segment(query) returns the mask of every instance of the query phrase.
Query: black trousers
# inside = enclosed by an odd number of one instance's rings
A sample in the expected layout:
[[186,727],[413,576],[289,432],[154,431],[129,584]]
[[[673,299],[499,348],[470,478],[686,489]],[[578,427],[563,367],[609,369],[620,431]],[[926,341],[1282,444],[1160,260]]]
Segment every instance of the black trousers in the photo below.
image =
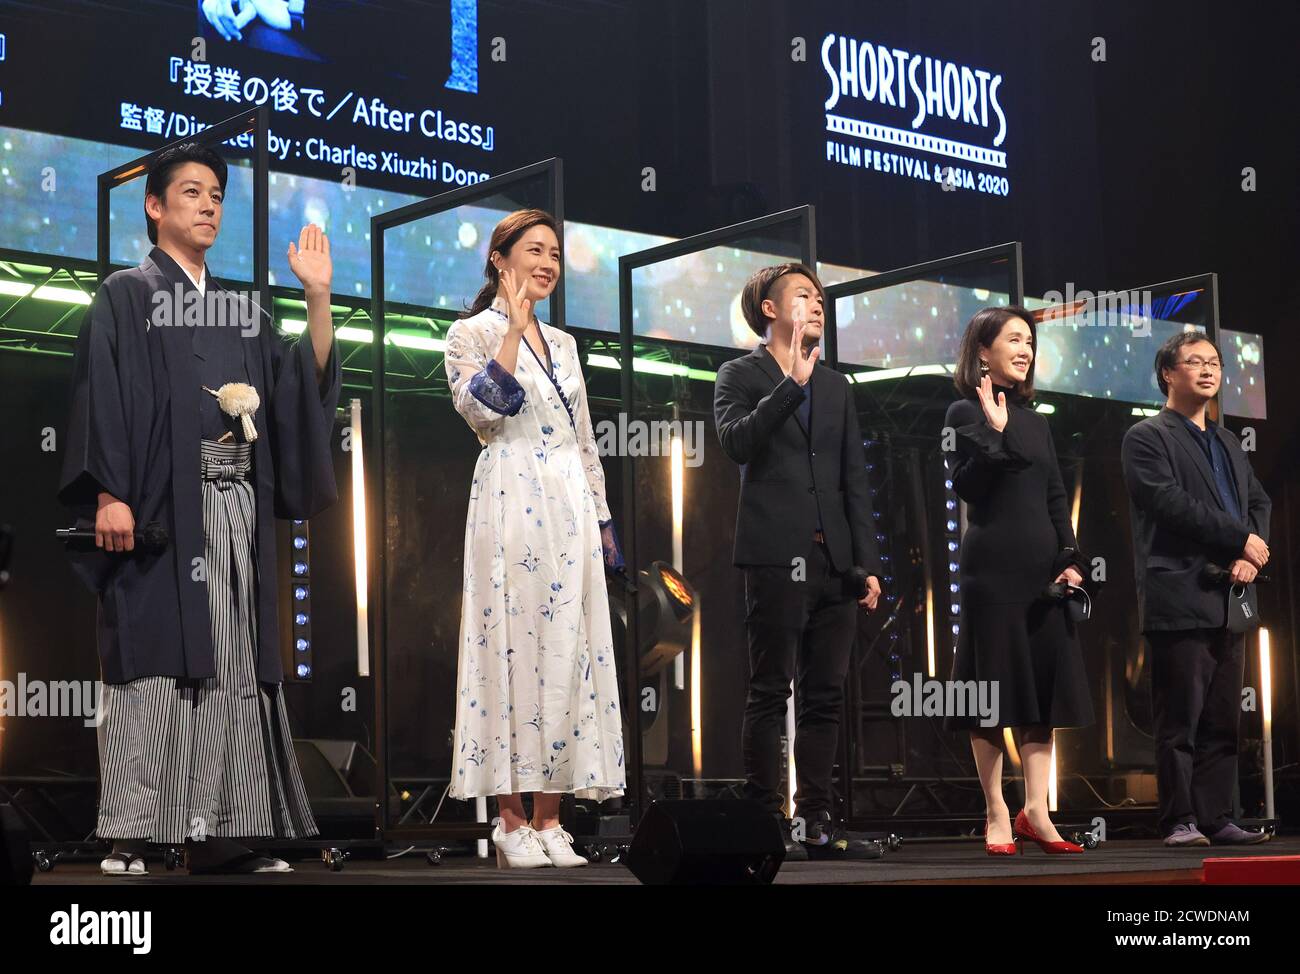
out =
[[802,579],[796,576],[794,566],[747,567],[745,573],[750,682],[742,729],[746,781],[743,789],[745,797],[760,801],[772,814],[779,814],[784,800],[780,792],[782,762],[781,745],[791,681],[795,681],[797,811],[805,819],[819,811],[833,812],[834,798],[832,781],[846,673],[857,626],[856,597],[845,592],[843,574],[832,570],[824,545],[811,540]]
[[1180,823],[1195,824],[1207,836],[1220,829],[1232,819],[1238,760],[1238,731],[1243,681],[1245,636],[1221,628],[1147,632],[1147,638],[1152,650],[1151,676],[1161,834],[1167,835]]

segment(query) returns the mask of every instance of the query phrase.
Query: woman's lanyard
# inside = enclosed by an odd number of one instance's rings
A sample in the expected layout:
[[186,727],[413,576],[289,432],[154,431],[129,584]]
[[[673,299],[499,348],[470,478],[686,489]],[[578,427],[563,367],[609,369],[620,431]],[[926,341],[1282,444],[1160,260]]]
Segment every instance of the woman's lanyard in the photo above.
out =
[[[540,330],[540,326],[537,326],[537,332],[546,354],[546,362],[545,369],[549,377],[554,374],[554,366],[550,351],[549,343],[545,339]],[[542,363],[531,343],[527,341],[526,335],[522,339],[529,349],[533,356],[541,367]]]
[[[541,330],[539,322],[534,318],[538,336],[542,343],[546,356],[546,364],[544,365],[532,345],[525,336],[521,336],[521,340],[527,347],[535,360],[551,382],[562,402],[571,421],[571,425],[576,432],[576,421],[571,404],[562,389],[554,374],[554,367],[549,344]],[[508,320],[508,316],[493,307],[495,312]]]

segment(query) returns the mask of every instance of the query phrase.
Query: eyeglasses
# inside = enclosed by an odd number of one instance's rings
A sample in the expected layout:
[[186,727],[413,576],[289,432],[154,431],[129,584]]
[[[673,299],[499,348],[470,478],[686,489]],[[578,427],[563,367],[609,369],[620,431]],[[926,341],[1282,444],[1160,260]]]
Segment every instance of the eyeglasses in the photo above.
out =
[[1197,357],[1193,357],[1182,361],[1177,364],[1189,366],[1195,370],[1200,370],[1206,367],[1216,372],[1222,370],[1222,362],[1218,359],[1212,359],[1208,360]]

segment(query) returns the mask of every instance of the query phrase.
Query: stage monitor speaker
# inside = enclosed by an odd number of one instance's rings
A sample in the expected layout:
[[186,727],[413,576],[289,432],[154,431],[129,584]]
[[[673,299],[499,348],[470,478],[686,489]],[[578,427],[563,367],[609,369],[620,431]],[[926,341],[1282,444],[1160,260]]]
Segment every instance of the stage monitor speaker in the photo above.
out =
[[[294,739],[293,744],[313,814],[322,832],[338,838],[361,838],[373,834],[376,795],[379,773],[375,758],[359,742],[346,740],[310,739]],[[390,800],[394,809],[401,807],[397,791],[389,785]]]
[[779,822],[758,803],[750,800],[666,800],[650,805],[637,828],[626,859],[628,867],[646,885],[756,885],[772,883],[784,859],[785,847]]
[[18,812],[11,804],[1,804],[0,809],[0,886],[30,885],[33,873],[32,858],[27,831]]

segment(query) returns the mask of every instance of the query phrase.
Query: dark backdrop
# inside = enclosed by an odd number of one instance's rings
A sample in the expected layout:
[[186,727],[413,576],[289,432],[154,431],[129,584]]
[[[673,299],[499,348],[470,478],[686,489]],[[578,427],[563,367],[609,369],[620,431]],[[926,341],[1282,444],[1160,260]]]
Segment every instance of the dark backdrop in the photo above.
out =
[[[1091,290],[1137,286],[1205,271],[1219,272],[1223,325],[1263,334],[1270,396],[1254,466],[1275,500],[1274,552],[1295,551],[1297,401],[1284,393],[1300,350],[1287,299],[1297,250],[1293,39],[1300,24],[1292,6],[1261,3],[1131,4],[1072,0],[1056,3],[784,3],[773,0],[604,4],[537,2],[481,4],[481,23],[508,24],[516,12],[555,29],[548,51],[523,57],[535,80],[515,83],[517,98],[548,119],[524,146],[503,150],[501,169],[553,154],[565,157],[569,217],[679,236],[807,202],[817,205],[819,252],[824,260],[883,270],[1007,240],[1024,241],[1026,292],[1033,295],[1072,283]],[[826,165],[820,128],[826,84],[816,44],[828,29],[1004,72],[1012,195],[1005,200]],[[474,443],[444,399],[432,410],[412,400],[390,510],[405,568],[389,598],[403,629],[392,645],[402,713],[393,728],[411,741],[394,755],[405,773],[446,773],[463,521]],[[62,425],[69,360],[0,352],[2,517],[19,528],[14,583],[0,598],[0,661],[7,679],[20,670],[54,679],[90,676],[93,605],[47,537],[61,517],[52,500],[60,458],[39,449],[40,429]],[[705,774],[739,774],[738,729],[744,671],[739,579],[728,565],[736,476],[710,440],[708,477],[688,471],[687,568],[706,593],[706,680],[716,693],[707,724]],[[339,453],[340,505],[313,524],[317,683],[288,691],[299,734],[370,741],[369,683],[353,675],[350,538],[346,456]],[[6,720],[0,771],[94,773],[94,735],[74,721]],[[664,510],[645,501],[666,482],[666,464],[643,463],[646,551],[667,558]],[[1283,593],[1269,594],[1280,628],[1295,630]],[[360,689],[360,711],[342,711],[338,695],[349,685]],[[582,66],[621,64],[617,84]],[[790,61],[793,36],[807,38],[808,61]],[[657,192],[640,190],[643,166],[656,167]],[[1090,60],[1094,36],[1107,40],[1107,62]],[[1257,170],[1258,191],[1243,193],[1241,169]],[[1279,718],[1279,736],[1295,734],[1294,709]],[[1108,495],[1101,512],[1119,514],[1123,499]],[[616,463],[606,463],[612,492],[618,492]],[[1278,669],[1293,666],[1278,646]],[[616,34],[586,33],[592,22]]]

